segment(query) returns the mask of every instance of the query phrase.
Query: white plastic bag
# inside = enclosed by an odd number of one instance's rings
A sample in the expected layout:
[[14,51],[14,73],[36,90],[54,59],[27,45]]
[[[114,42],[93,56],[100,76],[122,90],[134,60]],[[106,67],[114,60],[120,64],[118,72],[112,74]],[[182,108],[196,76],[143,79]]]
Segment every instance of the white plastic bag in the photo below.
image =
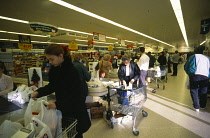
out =
[[53,138],[53,137],[51,133],[50,128],[43,122],[35,117],[32,117],[32,122],[35,130],[35,134],[36,138],[46,138],[44,137],[49,138]]
[[26,85],[23,85],[19,86],[16,90],[9,93],[8,94],[8,100],[12,101],[16,101],[20,103],[21,104],[25,104],[23,103],[29,102],[30,96],[30,94],[34,92],[37,88],[36,86],[27,87]]
[[24,115],[25,126],[26,126],[31,122],[31,118],[34,116],[39,119],[42,120],[43,118],[44,111],[42,110],[45,110],[41,107],[43,107],[42,100],[42,98],[38,98],[37,100],[30,99],[28,106]]
[[31,99],[29,103],[24,116],[25,120],[25,125],[27,126],[30,122],[32,117],[35,117],[43,122],[50,128],[52,136],[55,136],[56,132],[57,125],[58,121],[57,120],[57,116],[56,109],[47,109],[46,104],[47,106],[47,102],[44,100],[41,99],[43,98],[39,98],[36,100]]
[[1,124],[0,129],[0,138],[8,138],[12,137],[15,133],[23,127],[20,123],[14,122],[8,121],[10,120],[6,120]]
[[57,125],[56,132],[55,136],[58,136],[61,132],[62,134],[62,121],[61,123],[62,119],[62,114],[60,110],[58,110],[56,111],[57,115]]

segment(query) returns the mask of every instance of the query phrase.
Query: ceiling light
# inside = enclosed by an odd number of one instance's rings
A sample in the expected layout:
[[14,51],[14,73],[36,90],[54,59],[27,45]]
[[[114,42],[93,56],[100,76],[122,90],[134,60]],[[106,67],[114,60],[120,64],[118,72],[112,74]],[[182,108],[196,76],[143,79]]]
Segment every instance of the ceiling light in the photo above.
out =
[[17,32],[13,32],[0,30],[0,33],[7,33],[14,34],[23,35],[27,35],[39,37],[49,37],[47,36],[41,35],[31,34],[21,33]]
[[187,47],[188,45],[189,47],[186,31],[184,21],[181,7],[180,0],[170,0],[172,6],[178,22],[183,36]]
[[204,41],[199,45],[204,45],[202,44],[206,43],[206,40]]
[[171,45],[162,41],[147,35],[142,33],[130,28],[115,22],[111,20],[105,18],[96,14],[90,12],[81,8],[80,8],[68,3],[61,0],[48,0],[51,1],[60,5],[76,11],[87,15],[103,21],[119,27],[132,32],[146,37],[159,42],[170,46],[175,47]]
[[5,19],[6,20],[18,22],[28,24],[30,22],[27,21],[16,19],[2,16],[0,16],[0,19]]
[[8,39],[0,39],[0,41],[18,41],[20,40]]

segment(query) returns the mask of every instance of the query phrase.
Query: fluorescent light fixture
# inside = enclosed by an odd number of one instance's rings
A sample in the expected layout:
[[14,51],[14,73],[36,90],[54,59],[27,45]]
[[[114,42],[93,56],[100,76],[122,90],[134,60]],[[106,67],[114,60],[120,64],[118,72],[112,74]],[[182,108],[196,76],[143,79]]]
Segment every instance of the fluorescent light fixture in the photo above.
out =
[[39,37],[49,37],[47,36],[41,35],[31,34],[21,33],[17,32],[13,32],[0,30],[0,33],[5,33],[14,34],[23,35],[27,35]]
[[8,39],[0,39],[0,41],[18,41],[20,40]]
[[204,41],[199,45],[204,45],[202,44],[206,43],[206,40]]
[[78,44],[79,46],[88,47],[88,45],[80,44]]
[[2,16],[0,16],[0,20],[1,19],[12,21],[23,23],[28,24],[30,22],[27,21],[16,19]]
[[116,38],[106,36],[106,38],[115,40],[119,40]]
[[186,31],[184,21],[181,7],[180,0],[170,0],[172,6],[178,22],[183,36],[187,47],[188,45],[189,47]]
[[103,21],[111,24],[124,29],[132,32],[146,37],[159,42],[170,46],[173,47],[175,46],[172,45],[167,43],[152,37],[142,33],[130,28],[120,24],[108,19],[93,13],[83,9],[75,6],[66,2],[65,2],[61,0],[48,0],[53,2],[55,3],[68,8],[76,11],[87,15]]

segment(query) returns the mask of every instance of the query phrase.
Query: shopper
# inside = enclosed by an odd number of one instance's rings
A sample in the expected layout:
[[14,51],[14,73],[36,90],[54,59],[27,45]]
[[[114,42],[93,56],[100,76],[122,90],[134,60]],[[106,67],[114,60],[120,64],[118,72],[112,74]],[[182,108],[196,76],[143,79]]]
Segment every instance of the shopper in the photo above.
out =
[[109,78],[109,72],[112,68],[112,63],[110,62],[111,56],[112,55],[106,54],[105,54],[102,60],[102,61],[99,62],[99,70],[103,70],[105,73],[105,77],[103,78]]
[[178,69],[177,69],[180,57],[178,51],[175,51],[175,53],[172,57],[173,69],[173,74],[170,76],[177,76]]
[[12,91],[13,89],[13,81],[11,77],[3,73],[8,73],[6,72],[5,71],[6,68],[3,62],[1,60],[0,62],[0,96],[5,97],[3,98],[7,98],[8,93]]
[[138,54],[136,52],[135,54],[132,58],[133,63],[134,62],[138,62],[139,58]]
[[149,53],[147,54],[149,57],[150,58],[149,63],[149,68],[154,68],[154,65],[156,61],[156,59],[152,54],[151,56],[151,52],[147,52]]
[[56,102],[51,102],[48,104],[48,108],[56,108],[61,111],[64,118],[75,118],[79,121],[76,127],[78,133],[75,138],[82,138],[83,133],[87,131],[90,128],[91,124],[87,111],[85,103],[83,99],[82,84],[79,74],[75,67],[72,64],[68,49],[67,47],[61,47],[60,45],[52,44],[48,46],[47,46],[45,50],[46,57],[49,61],[49,63],[53,65],[52,66],[49,72],[49,84],[44,87],[40,88],[35,92],[31,94],[32,99],[33,98],[37,98],[48,95],[54,92],[56,97]]
[[158,61],[160,64],[160,69],[163,70],[165,69],[166,63],[167,62],[166,57],[164,54],[164,52],[161,52],[159,58],[158,56]]
[[82,64],[83,56],[81,53],[75,53],[74,55],[74,59],[73,63],[75,68],[76,68],[79,73],[82,84],[84,97],[84,100],[86,100],[86,96],[88,96],[88,87],[86,82],[90,81],[91,77],[91,76],[86,67]]
[[190,56],[186,63],[185,62],[184,69],[186,73],[187,73],[189,77],[190,87],[190,91],[193,103],[193,106],[197,112],[200,108],[203,109],[206,107],[207,99],[208,82],[210,74],[209,69],[210,71],[210,58],[204,55],[203,56],[203,51],[205,48],[204,46],[200,46],[196,48],[195,51],[196,54]]
[[140,70],[138,66],[135,62],[129,60],[131,59],[126,55],[125,55],[121,58],[122,60],[122,64],[120,64],[118,72],[118,78],[120,79],[121,83],[121,84],[125,85],[125,83],[128,87],[129,83],[133,84],[133,87],[137,87],[137,80],[139,79],[140,75]]
[[139,83],[139,87],[147,86],[146,85],[146,80],[145,80],[147,75],[147,71],[149,67],[149,59],[150,61],[149,57],[145,54],[145,49],[144,47],[140,47],[140,52],[141,56],[138,62],[137,63],[140,69],[140,74]]

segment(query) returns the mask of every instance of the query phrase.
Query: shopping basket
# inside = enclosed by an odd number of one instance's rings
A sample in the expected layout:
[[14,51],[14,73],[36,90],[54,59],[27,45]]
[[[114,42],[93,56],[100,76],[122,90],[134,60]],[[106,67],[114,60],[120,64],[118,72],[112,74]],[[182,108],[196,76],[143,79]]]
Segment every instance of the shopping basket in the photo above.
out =
[[77,133],[76,129],[77,121],[76,119],[63,117],[62,120],[62,133],[61,133],[55,138],[76,138],[74,137],[78,134]]

